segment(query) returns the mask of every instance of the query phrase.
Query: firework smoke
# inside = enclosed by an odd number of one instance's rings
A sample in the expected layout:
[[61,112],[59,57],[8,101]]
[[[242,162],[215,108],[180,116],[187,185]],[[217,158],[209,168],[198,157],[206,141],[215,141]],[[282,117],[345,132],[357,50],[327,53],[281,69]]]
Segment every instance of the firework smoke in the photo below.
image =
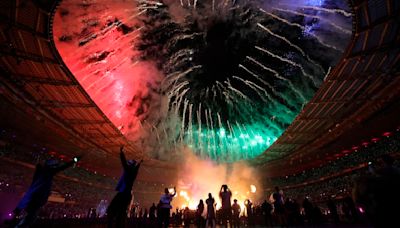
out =
[[211,160],[206,160],[200,159],[189,149],[183,149],[185,159],[183,165],[178,174],[179,179],[177,185],[179,194],[182,191],[186,192],[184,197],[177,197],[173,202],[173,207],[180,207],[183,205],[191,206],[193,209],[193,205],[197,206],[200,199],[204,200],[208,197],[208,193],[212,193],[217,203],[217,209],[221,206],[220,200],[218,196],[222,184],[227,184],[233,193],[232,200],[237,199],[242,205],[246,199],[250,199],[254,202],[261,202],[264,198],[263,187],[259,178],[259,174],[255,169],[250,167],[245,162],[218,164]]
[[113,123],[134,143],[150,156],[162,160],[184,161],[183,148],[189,148],[198,158],[220,162],[229,162],[254,158],[267,149],[282,133],[318,88],[330,68],[336,63],[345,47],[350,35],[351,19],[346,5],[337,1],[293,1],[289,0],[245,1],[176,1],[116,0],[112,1],[100,0],[94,1],[64,0],[56,14],[54,32],[57,47],[66,64],[91,97]]

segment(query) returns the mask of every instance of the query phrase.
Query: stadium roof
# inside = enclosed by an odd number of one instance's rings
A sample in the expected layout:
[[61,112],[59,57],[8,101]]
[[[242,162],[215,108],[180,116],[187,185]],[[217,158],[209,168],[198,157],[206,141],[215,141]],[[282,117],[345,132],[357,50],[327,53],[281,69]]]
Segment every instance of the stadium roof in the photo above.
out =
[[[310,101],[278,140],[262,155],[253,163],[262,164],[277,156],[279,160],[267,164],[267,173],[273,176],[278,174],[279,170],[285,170],[285,172],[297,172],[308,167],[316,166],[328,161],[332,153],[340,153],[345,147],[374,135],[380,130],[394,130],[400,123],[399,119],[400,111],[399,96],[400,91],[399,62],[400,39],[399,32],[399,19],[400,1],[371,0],[369,1],[352,1],[353,17],[353,37],[342,59],[325,79],[322,85]],[[375,118],[374,123],[381,122],[371,126],[370,118]],[[351,130],[350,138],[342,137]],[[357,126],[369,120],[368,125]]]

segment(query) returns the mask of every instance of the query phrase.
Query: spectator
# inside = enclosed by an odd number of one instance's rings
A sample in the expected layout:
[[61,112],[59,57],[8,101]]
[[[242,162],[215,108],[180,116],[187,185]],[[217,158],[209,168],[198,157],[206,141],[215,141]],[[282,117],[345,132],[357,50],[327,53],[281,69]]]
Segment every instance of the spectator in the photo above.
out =
[[383,166],[381,169],[377,169],[376,174],[362,177],[357,181],[353,193],[354,198],[359,205],[359,211],[365,211],[372,224],[377,227],[400,227],[400,221],[398,218],[398,207],[400,204],[400,198],[399,194],[400,190],[400,176],[397,167],[394,166],[394,159],[388,155],[382,156]]
[[265,200],[262,205],[262,210],[264,217],[265,225],[268,226],[272,226],[272,208],[271,204],[268,203],[267,200]]
[[14,216],[17,217],[19,216],[22,210],[25,210],[26,214],[17,225],[16,227],[28,227],[33,224],[38,214],[41,207],[45,205],[50,195],[54,176],[58,173],[66,169],[79,161],[81,157],[76,157],[71,161],[60,165],[59,161],[55,159],[49,159],[43,164],[37,164],[31,185],[26,193],[19,203],[14,211]]
[[284,225],[285,221],[284,214],[285,213],[284,209],[284,205],[283,196],[280,190],[279,191],[279,187],[275,187],[275,191],[272,196],[274,201],[273,203],[274,207],[274,214],[279,225]]
[[176,194],[176,188],[175,186],[172,195],[167,188],[165,188],[164,193],[161,197],[160,202],[160,207],[158,211],[158,213],[159,227],[163,227],[167,228],[169,226],[170,212],[171,208],[172,210],[171,202],[173,198]]
[[328,208],[330,212],[331,217],[334,223],[335,224],[339,224],[339,216],[337,210],[337,208],[335,202],[331,199],[333,198],[330,198],[327,203]]
[[237,202],[237,199],[234,199],[234,202],[232,206],[232,210],[233,214],[232,221],[233,228],[238,227],[236,228],[240,227],[240,214],[241,210],[240,206]]
[[198,228],[200,228],[204,227],[205,223],[203,216],[204,208],[204,204],[203,200],[200,200],[198,206],[197,205],[196,216],[196,223]]
[[126,216],[127,218],[127,210],[132,198],[131,192],[133,184],[137,176],[142,160],[138,163],[134,160],[127,160],[123,150],[123,146],[120,149],[120,158],[122,165],[124,171],[117,185],[116,189],[118,192],[111,202],[107,210],[108,222],[108,227],[112,227],[115,222],[117,227],[124,227]]
[[232,194],[227,185],[222,185],[220,191],[219,195],[221,200],[222,205],[221,208],[221,216],[222,222],[225,227],[227,227],[228,220],[231,224],[231,216],[232,212],[231,203],[231,198]]
[[213,228],[217,227],[216,226],[216,218],[214,204],[215,206],[215,201],[210,192],[208,195],[208,199],[206,201],[207,206],[207,210],[206,227],[208,228],[209,226],[210,223],[212,227]]
[[149,218],[151,221],[155,221],[156,215],[156,209],[157,209],[154,203],[153,203],[149,210]]
[[254,218],[253,211],[253,205],[252,203],[248,198],[245,202],[247,217],[247,222],[248,226],[252,227],[253,225],[254,227],[254,220],[253,216]]

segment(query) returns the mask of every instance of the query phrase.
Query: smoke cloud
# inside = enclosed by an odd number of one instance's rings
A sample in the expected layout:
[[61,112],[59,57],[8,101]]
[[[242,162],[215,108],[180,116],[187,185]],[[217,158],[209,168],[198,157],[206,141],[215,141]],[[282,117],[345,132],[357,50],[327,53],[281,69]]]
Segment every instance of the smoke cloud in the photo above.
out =
[[[312,96],[322,82],[328,69],[338,60],[349,36],[351,25],[345,1],[312,0],[218,1],[186,1],[166,0],[159,3],[145,0],[63,0],[56,15],[53,29],[56,45],[65,63],[98,106],[123,134],[152,158],[180,162],[193,154],[202,159],[229,162],[254,158],[266,150],[279,136],[292,121],[303,106]],[[226,173],[232,172],[231,165],[226,165]],[[192,151],[191,155],[184,152],[188,148]]]
[[[244,162],[228,163],[218,164],[214,161],[201,159],[197,156],[188,148],[182,148],[184,155],[184,159],[181,166],[182,167],[178,172],[178,184],[177,182],[178,197],[173,202],[173,207],[182,207],[182,205],[189,206],[193,208],[198,204],[200,199],[207,200],[208,194],[211,192],[217,203],[217,208],[221,206],[220,200],[218,196],[222,184],[227,184],[233,194],[232,199],[237,199],[242,206],[243,210],[243,204],[246,199],[249,199],[254,202],[260,202],[264,200],[264,195],[262,183],[258,171],[248,165]],[[180,196],[181,191],[186,192],[188,197],[184,197]],[[257,190],[252,193],[252,184],[253,186],[253,191]]]

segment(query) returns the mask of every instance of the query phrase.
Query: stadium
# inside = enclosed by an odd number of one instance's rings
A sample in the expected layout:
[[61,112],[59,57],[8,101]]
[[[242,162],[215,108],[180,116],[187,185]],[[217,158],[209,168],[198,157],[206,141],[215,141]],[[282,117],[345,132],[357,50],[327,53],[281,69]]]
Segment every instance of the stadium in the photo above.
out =
[[205,0],[5,0],[0,3],[0,226],[11,227],[300,227],[398,227],[400,172],[398,160],[400,156],[400,31],[400,0],[241,0],[227,1]]

